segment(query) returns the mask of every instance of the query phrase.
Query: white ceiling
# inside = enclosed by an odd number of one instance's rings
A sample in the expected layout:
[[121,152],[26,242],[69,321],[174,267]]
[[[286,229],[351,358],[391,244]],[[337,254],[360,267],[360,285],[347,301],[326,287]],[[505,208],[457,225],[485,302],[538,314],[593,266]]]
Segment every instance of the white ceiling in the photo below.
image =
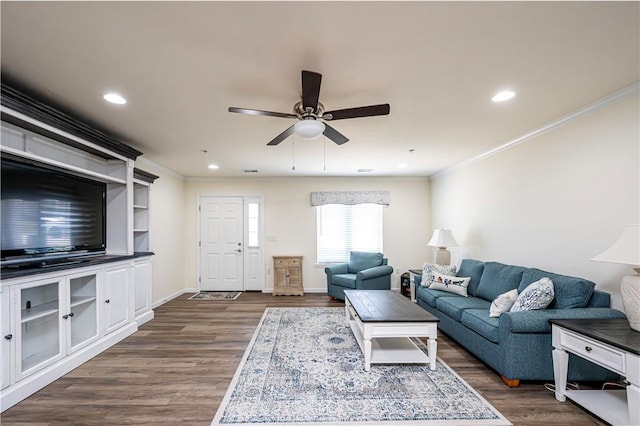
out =
[[[1,3],[1,73],[39,92],[52,101],[94,121],[144,153],[147,158],[186,177],[222,177],[247,176],[241,169],[259,169],[258,176],[358,176],[357,169],[374,169],[370,176],[427,176],[459,162],[478,155],[639,80],[639,2],[9,2]],[[290,138],[273,148],[265,144],[295,122],[288,119],[228,113],[229,105],[289,113],[301,95],[300,71],[306,69],[323,74],[320,100],[328,110],[382,103],[391,104],[390,116],[333,121],[331,125],[351,140],[340,147],[322,138],[312,141]],[[130,101],[122,107],[105,103],[100,95],[115,89]],[[500,104],[490,102],[491,95],[505,87],[517,92],[516,99]],[[209,162],[219,164],[217,172],[206,169]]]

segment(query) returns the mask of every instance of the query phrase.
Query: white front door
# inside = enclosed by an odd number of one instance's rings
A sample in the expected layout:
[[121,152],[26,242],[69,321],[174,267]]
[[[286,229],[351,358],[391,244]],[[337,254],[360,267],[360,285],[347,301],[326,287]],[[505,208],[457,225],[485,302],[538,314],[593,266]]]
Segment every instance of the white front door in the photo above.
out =
[[202,196],[200,207],[200,290],[209,291],[244,291],[243,278],[243,197],[207,196]]

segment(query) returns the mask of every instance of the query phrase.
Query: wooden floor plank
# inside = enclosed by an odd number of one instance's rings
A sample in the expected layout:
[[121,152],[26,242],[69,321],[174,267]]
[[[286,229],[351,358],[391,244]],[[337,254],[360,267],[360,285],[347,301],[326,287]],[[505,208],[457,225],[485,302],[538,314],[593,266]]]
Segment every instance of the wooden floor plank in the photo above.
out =
[[[345,306],[338,300],[329,301],[326,294],[307,294],[303,296],[275,296],[259,293],[244,293],[235,301],[202,301],[188,300],[189,295],[183,295],[157,308],[154,319],[141,327],[139,331],[0,415],[2,426],[17,425],[41,426],[48,425],[181,425],[208,426],[226,391],[266,307],[330,306],[335,307]],[[515,425],[599,425],[604,424],[572,402],[560,403],[538,382],[522,382],[518,388],[510,389],[502,383],[500,376],[446,336],[439,334],[438,355]]]

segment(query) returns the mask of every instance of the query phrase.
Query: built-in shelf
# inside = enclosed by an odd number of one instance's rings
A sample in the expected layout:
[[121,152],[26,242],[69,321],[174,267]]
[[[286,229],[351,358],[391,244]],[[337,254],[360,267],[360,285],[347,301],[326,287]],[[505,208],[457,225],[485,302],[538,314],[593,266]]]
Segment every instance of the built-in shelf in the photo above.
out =
[[21,312],[21,322],[24,323],[40,318],[57,313],[59,310],[59,302],[57,300],[41,304],[28,309],[23,309]]
[[110,157],[106,158],[69,145],[64,144],[3,121],[2,126],[2,139],[1,148],[3,153],[12,155],[27,160],[31,160],[70,171],[101,182],[127,184],[127,161],[123,158]]
[[94,296],[72,296],[71,299],[71,305],[70,303],[71,308],[79,306],[88,303],[94,302],[97,298]]

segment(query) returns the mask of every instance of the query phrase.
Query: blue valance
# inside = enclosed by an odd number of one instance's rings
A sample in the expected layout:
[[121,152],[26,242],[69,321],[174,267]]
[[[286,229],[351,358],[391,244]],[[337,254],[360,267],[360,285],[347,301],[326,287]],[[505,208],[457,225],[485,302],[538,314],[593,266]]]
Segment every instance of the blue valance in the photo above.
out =
[[311,206],[319,206],[329,204],[335,204],[352,205],[368,203],[375,204],[386,205],[390,205],[390,195],[389,191],[329,191],[325,192],[311,192]]

